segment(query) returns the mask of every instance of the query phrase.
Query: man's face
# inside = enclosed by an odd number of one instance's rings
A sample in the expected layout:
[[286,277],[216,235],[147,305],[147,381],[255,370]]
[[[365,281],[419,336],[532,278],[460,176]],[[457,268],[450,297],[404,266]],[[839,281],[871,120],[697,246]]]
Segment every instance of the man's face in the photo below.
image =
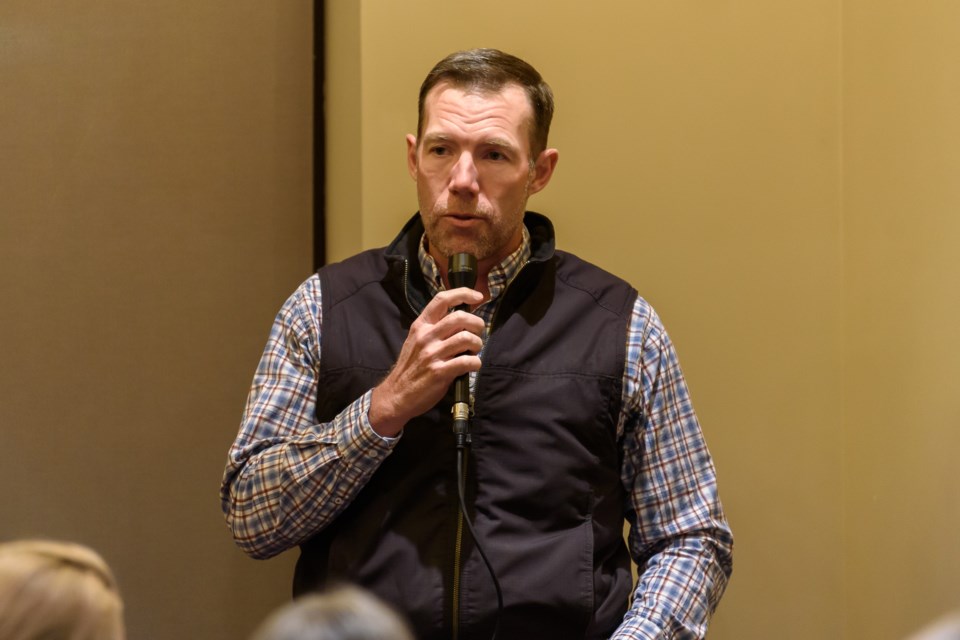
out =
[[532,166],[528,134],[532,125],[532,109],[524,90],[517,85],[507,85],[495,94],[466,91],[441,82],[429,92],[425,101],[421,138],[407,137],[409,170],[417,185],[419,205],[431,255],[445,266],[447,257],[459,252],[470,252],[488,267],[498,263],[518,247],[522,238],[522,222],[528,196],[546,186],[556,162],[556,150],[545,150]]

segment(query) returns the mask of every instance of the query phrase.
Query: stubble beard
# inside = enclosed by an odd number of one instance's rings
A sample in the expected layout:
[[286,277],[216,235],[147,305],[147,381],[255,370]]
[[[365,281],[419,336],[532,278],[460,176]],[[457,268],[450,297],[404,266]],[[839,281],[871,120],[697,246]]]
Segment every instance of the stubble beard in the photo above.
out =
[[[445,257],[449,257],[458,253],[469,253],[481,261],[488,259],[508,248],[512,251],[517,247],[506,247],[522,224],[533,176],[532,170],[525,186],[524,195],[513,215],[503,216],[497,220],[492,207],[486,204],[478,203],[476,207],[472,207],[472,213],[484,220],[486,224],[480,224],[477,233],[468,235],[464,232],[453,229],[444,230],[442,220],[451,208],[449,203],[434,203],[429,210],[429,215],[421,217],[424,223],[427,246],[431,253],[438,253]],[[459,212],[465,208],[454,208]],[[421,202],[421,212],[425,211]]]
[[502,238],[502,227],[493,224],[493,212],[487,206],[478,206],[473,213],[484,221],[476,225],[477,229],[473,232],[444,227],[444,217],[449,209],[446,205],[436,204],[425,219],[425,231],[428,245],[432,253],[437,252],[446,257],[463,252],[472,254],[479,260],[490,258],[507,238]]

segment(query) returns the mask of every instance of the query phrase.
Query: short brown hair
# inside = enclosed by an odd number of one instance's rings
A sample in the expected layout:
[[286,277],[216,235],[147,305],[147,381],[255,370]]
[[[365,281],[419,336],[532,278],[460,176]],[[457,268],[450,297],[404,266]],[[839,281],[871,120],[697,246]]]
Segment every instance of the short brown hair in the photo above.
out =
[[519,85],[526,93],[533,112],[533,121],[530,134],[530,147],[533,161],[547,146],[548,134],[554,111],[554,101],[552,91],[536,69],[526,62],[514,56],[495,49],[482,48],[455,52],[437,63],[427,76],[420,88],[417,135],[419,140],[422,134],[426,96],[434,86],[445,81],[458,88],[486,92],[497,92],[510,83]]

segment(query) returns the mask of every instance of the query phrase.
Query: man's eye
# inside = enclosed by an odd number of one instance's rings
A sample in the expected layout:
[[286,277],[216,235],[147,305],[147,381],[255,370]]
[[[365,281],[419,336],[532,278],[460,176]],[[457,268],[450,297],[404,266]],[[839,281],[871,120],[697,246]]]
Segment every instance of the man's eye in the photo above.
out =
[[506,155],[499,151],[491,151],[486,155],[490,160],[499,161],[506,160]]
[[445,147],[441,147],[432,147],[428,150],[432,155],[441,156],[448,155],[448,151]]

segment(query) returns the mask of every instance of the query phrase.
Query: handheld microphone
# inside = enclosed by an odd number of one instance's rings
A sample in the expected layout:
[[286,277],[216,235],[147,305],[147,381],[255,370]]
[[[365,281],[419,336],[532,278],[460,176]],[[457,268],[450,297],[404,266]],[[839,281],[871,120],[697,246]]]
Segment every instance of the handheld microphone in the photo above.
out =
[[[454,403],[452,408],[453,420],[453,431],[456,437],[457,448],[461,449],[470,442],[469,425],[470,398],[469,383],[469,373],[457,377],[452,385],[454,392]],[[448,280],[451,288],[467,287],[474,288],[476,283],[477,275],[477,258],[467,253],[458,253],[449,257],[448,264]],[[469,311],[469,305],[462,304],[455,307],[455,310],[462,310]]]

